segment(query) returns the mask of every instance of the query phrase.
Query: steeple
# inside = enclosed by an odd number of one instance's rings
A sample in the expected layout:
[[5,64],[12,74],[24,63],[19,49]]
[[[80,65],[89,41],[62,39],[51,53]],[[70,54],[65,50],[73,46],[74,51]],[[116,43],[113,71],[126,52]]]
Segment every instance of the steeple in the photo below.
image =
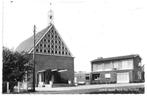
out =
[[52,8],[52,4],[51,0],[50,1],[49,9],[50,8],[48,15],[49,20],[49,24],[52,24],[53,22],[53,13]]

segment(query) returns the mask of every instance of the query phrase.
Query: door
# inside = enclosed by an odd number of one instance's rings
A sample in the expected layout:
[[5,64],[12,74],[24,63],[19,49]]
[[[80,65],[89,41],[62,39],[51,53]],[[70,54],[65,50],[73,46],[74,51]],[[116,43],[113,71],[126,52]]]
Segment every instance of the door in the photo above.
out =
[[129,83],[129,72],[124,72],[126,73],[117,73],[117,83]]

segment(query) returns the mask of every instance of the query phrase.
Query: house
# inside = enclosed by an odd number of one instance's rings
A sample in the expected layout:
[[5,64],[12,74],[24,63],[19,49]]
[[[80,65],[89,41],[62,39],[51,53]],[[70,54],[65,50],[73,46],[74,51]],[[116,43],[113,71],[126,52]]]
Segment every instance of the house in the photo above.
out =
[[90,73],[89,72],[79,71],[80,72],[75,72],[74,76],[76,77],[74,77],[75,83],[76,85],[80,85],[89,84],[90,82]]
[[41,31],[36,34],[35,37],[35,50],[34,49],[33,44],[33,36],[32,36],[21,43],[16,49],[16,51],[20,52],[25,51],[23,52],[28,52],[28,55],[29,53],[31,58],[34,51],[35,51],[35,76],[36,86],[48,86],[53,83],[54,84],[71,84],[71,86],[74,82],[74,58],[71,53],[70,51],[56,29],[53,23],[51,22],[48,26]]
[[114,57],[106,58],[99,58],[91,61],[91,78],[90,76],[91,80],[91,84],[96,84],[113,83],[125,83],[140,82],[142,79],[141,75],[141,71],[139,67],[141,63],[141,58],[140,56],[135,54],[136,55],[130,55]]

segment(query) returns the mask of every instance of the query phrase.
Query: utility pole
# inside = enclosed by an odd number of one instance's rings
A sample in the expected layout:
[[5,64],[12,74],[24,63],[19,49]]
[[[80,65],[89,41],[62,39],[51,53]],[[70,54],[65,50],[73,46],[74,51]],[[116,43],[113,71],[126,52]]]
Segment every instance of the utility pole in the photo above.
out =
[[35,92],[35,36],[36,30],[36,26],[34,24],[34,32],[33,30],[34,34],[33,36],[34,38],[34,39],[33,50],[34,48],[33,53],[33,90],[31,91]]

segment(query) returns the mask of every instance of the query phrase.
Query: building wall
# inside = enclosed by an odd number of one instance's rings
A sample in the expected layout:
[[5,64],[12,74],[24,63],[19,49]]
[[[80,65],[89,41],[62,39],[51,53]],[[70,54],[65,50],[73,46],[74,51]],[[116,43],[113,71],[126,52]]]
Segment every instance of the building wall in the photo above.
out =
[[[91,68],[92,71],[91,76],[91,82],[92,84],[97,83],[116,83],[117,81],[117,73],[128,72],[129,72],[129,82],[137,82],[139,81],[138,77],[139,79],[138,73],[139,69],[138,68],[138,63],[140,62],[140,58],[136,57],[131,59],[117,60],[110,61],[96,62],[92,62],[91,66],[92,70]],[[117,69],[114,69],[114,64],[117,63],[118,63],[118,64],[119,67],[119,63],[120,64],[124,63],[127,62],[129,63],[127,65],[127,63],[123,65],[122,66],[123,66],[122,69],[120,65],[120,67],[117,68],[119,69],[115,68]],[[97,68],[100,70],[96,70],[93,65],[98,65],[101,64],[103,64],[103,66],[102,70],[101,68]],[[92,75],[95,74],[100,74],[100,76],[97,80],[93,80],[93,79]],[[112,66],[108,66],[111,68],[109,70],[105,70],[108,68],[105,69],[105,64],[112,64]],[[108,72],[111,76],[111,78],[105,78],[105,74],[107,74]],[[121,61],[123,63],[120,63]],[[99,66],[95,66],[98,67],[99,67]],[[101,67],[102,67],[101,65],[100,66]],[[128,69],[127,67],[128,66]]]
[[[106,84],[113,83],[117,83],[117,73],[120,73],[129,72],[129,77],[130,81],[128,82],[133,82],[133,74],[132,76],[133,71],[131,70],[121,70],[117,71],[106,71],[96,72],[92,72],[91,75],[91,84]],[[92,75],[94,74],[100,74],[100,76],[98,80],[93,80],[92,77],[93,79]],[[105,78],[105,74],[110,74],[110,78]]]
[[60,73],[62,78],[66,79],[67,80],[71,80],[72,84],[74,81],[74,59],[73,57],[61,56],[46,55],[36,54],[35,57],[35,63],[36,61],[35,65],[36,81],[37,84],[37,72],[40,71],[50,69],[67,69],[68,71],[61,73]]

